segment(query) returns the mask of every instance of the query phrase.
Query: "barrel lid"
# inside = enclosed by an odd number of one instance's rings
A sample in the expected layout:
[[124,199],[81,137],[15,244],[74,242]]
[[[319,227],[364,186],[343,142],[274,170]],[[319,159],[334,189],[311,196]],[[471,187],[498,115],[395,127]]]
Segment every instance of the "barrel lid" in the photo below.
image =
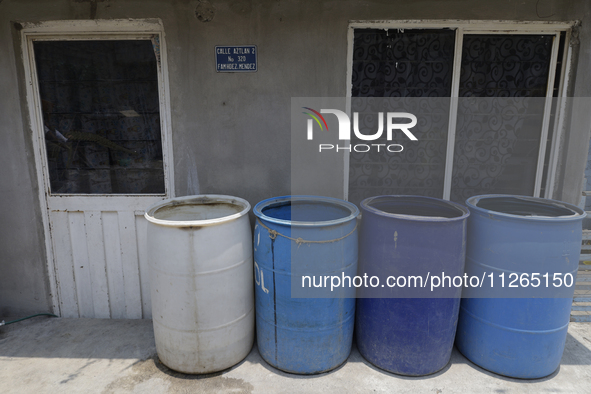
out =
[[[293,226],[305,226],[309,227],[320,226],[328,226],[345,223],[356,218],[359,214],[359,210],[354,204],[340,199],[322,196],[299,195],[293,196],[283,196],[270,198],[262,201],[255,205],[253,212],[259,219],[272,223]],[[275,208],[287,207],[286,206],[296,210],[296,215],[304,220],[293,220],[277,216],[273,216],[270,212]],[[327,220],[308,220],[314,217],[314,212],[305,212],[307,207],[316,208],[322,208],[322,204],[328,209],[337,209],[332,214],[325,212]]]
[[236,219],[247,214],[251,207],[247,200],[232,196],[208,194],[209,195],[196,195],[179,197],[163,200],[150,206],[145,212],[144,216],[149,222],[160,225],[172,227],[207,226],[218,224]]
[[412,221],[443,222],[461,221],[467,218],[470,213],[467,208],[459,204],[453,202],[431,197],[408,195],[383,195],[366,198],[360,204],[363,210],[377,215],[394,218]]
[[489,215],[514,219],[541,221],[576,221],[581,220],[586,216],[586,212],[580,208],[568,203],[555,200],[527,196],[496,194],[473,196],[466,200],[466,204],[472,212]]

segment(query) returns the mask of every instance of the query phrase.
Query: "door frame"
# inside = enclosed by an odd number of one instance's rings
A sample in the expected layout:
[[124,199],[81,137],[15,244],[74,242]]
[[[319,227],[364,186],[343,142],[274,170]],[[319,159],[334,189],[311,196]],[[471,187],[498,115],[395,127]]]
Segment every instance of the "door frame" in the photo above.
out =
[[[450,116],[448,130],[444,183],[443,199],[449,200],[450,196],[453,166],[453,156],[455,140],[457,110],[453,110],[457,105],[458,90],[459,78],[459,65],[461,58],[463,38],[464,34],[536,34],[555,35],[555,39],[553,45],[547,94],[547,99],[537,164],[534,190],[534,197],[553,198],[559,155],[565,127],[566,100],[573,64],[573,49],[571,43],[571,37],[572,29],[578,25],[577,21],[494,21],[472,20],[381,20],[371,21],[353,20],[349,22],[347,37],[347,52],[346,95],[348,100],[347,113],[351,117],[349,101],[352,93],[354,34],[355,29],[450,29],[456,31],[456,41],[454,55],[454,67],[453,71]],[[565,45],[558,89],[559,95],[556,99],[558,104],[556,120],[553,125],[550,124],[548,111],[552,101],[552,94],[559,41],[561,32],[565,32]],[[547,136],[551,126],[553,129],[544,196],[540,196],[546,148]],[[348,201],[349,185],[349,152],[345,149],[344,168],[344,199]]]
[[48,197],[50,193],[49,177],[43,129],[43,121],[33,46],[34,39],[61,40],[137,39],[157,37],[159,44],[159,54],[157,62],[160,119],[165,189],[165,194],[56,194],[63,199],[63,209],[76,210],[76,205],[82,202],[80,198],[97,198],[97,204],[106,208],[120,204],[126,198],[131,204],[138,197],[152,197],[171,198],[175,196],[170,99],[166,44],[163,25],[160,19],[117,19],[113,20],[61,20],[38,22],[20,22],[21,55],[23,61],[26,90],[26,96],[34,153],[37,182],[39,186],[38,194],[45,237],[46,259],[52,309],[55,314],[61,315],[61,311],[49,215]]

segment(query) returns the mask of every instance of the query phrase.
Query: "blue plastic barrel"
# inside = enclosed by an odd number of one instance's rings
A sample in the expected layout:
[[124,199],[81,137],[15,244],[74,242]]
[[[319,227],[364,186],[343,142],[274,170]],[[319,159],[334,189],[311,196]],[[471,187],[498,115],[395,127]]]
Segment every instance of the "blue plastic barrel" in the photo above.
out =
[[[480,367],[505,376],[520,378],[539,378],[552,374],[559,366],[565,344],[580,255],[584,211],[572,205],[556,201],[538,198],[504,195],[473,196],[466,203],[471,213],[469,220],[466,271],[472,275],[493,274],[495,282],[487,292],[487,298],[463,298],[461,305],[456,344],[461,353]],[[555,298],[559,290],[553,286],[554,272],[563,279],[567,273],[572,276],[572,288],[560,287],[560,298]],[[508,291],[520,291],[526,298],[505,298]],[[531,279],[536,272],[541,283]],[[549,286],[546,285],[545,273],[549,273]],[[500,280],[500,275],[504,275],[504,287]],[[510,282],[519,288],[508,288]],[[534,289],[529,283],[538,284]],[[527,280],[521,281],[522,273]],[[516,276],[521,280],[512,282]],[[537,298],[527,297],[530,293]]]
[[428,275],[446,275],[451,277],[463,274],[465,255],[466,225],[469,212],[465,207],[451,202],[433,198],[414,196],[379,196],[365,199],[361,203],[362,220],[360,234],[359,275],[377,276],[383,285],[389,276],[405,278],[405,287],[401,279],[397,281],[400,286],[391,288],[379,286],[375,289],[363,289],[359,295],[377,298],[357,298],[356,332],[357,345],[362,356],[379,368],[398,374],[416,376],[434,373],[443,368],[450,360],[456,329],[461,292],[461,288],[447,288],[446,298],[431,298],[430,283],[424,288],[409,287],[408,276],[419,276],[428,281]]
[[351,350],[354,322],[355,298],[292,298],[292,283],[300,283],[300,277],[292,276],[292,265],[298,273],[314,275],[347,275],[352,276],[356,274],[358,249],[357,224],[358,208],[351,203],[333,198],[310,196],[286,196],[263,200],[255,206],[254,212],[257,217],[254,234],[255,284],[257,343],[262,358],[271,365],[286,372],[305,374],[321,373],[335,368],[345,362]]

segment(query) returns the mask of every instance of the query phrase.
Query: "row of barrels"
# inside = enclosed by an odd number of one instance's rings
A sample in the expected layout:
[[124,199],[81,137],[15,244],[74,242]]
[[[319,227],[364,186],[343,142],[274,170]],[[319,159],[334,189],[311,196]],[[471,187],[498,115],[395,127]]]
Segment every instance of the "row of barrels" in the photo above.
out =
[[372,364],[384,370],[402,375],[419,376],[435,373],[448,365],[454,343],[462,354],[480,367],[509,377],[537,378],[549,375],[558,368],[565,344],[580,250],[584,211],[572,205],[552,200],[510,195],[473,196],[463,205],[434,198],[415,196],[376,196],[361,201],[360,210],[348,201],[318,196],[284,196],[261,201],[254,207],[255,223],[253,235],[249,219],[250,204],[246,200],[233,196],[201,195],[165,200],[147,209],[152,311],[156,346],[160,360],[171,369],[186,373],[209,373],[226,369],[242,361],[252,349],[256,327],[258,351],[267,363],[285,372],[310,375],[332,370],[346,361],[351,351],[354,333],[360,354]]

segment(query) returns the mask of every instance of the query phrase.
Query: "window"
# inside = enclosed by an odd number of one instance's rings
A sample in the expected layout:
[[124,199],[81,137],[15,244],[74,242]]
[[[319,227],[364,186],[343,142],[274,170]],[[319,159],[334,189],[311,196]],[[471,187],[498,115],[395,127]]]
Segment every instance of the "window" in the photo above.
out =
[[165,194],[165,187],[160,122],[157,65],[158,41],[153,39],[58,40],[35,40],[33,44],[42,108],[46,152],[51,194]]
[[[491,193],[530,195],[546,194],[546,185],[550,167],[557,107],[550,98],[559,96],[566,30],[551,30],[545,31],[531,29],[486,31],[462,28],[362,28],[353,26],[351,85],[351,97],[393,97],[410,98],[421,104],[420,120],[415,129],[419,140],[406,143],[403,153],[351,152],[349,163],[349,200],[356,203],[369,196],[383,194],[413,194],[449,199],[460,202],[473,195]],[[361,141],[353,139],[351,145]]]

